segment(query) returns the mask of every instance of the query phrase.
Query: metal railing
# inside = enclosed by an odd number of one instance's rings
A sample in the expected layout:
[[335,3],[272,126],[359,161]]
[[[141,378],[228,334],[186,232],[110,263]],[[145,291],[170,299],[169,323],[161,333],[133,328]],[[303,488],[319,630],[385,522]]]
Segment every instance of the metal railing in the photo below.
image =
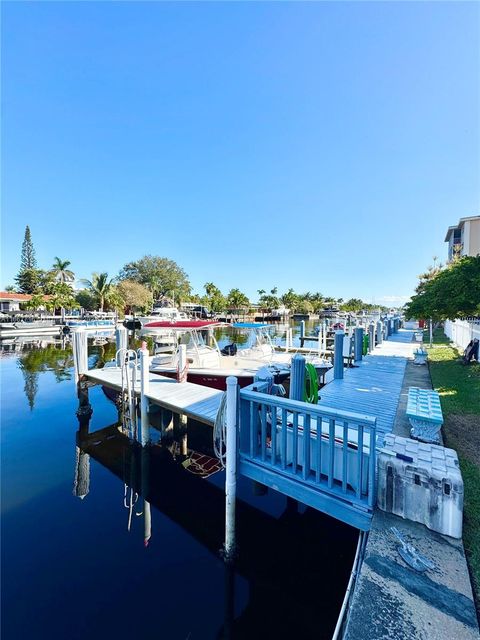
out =
[[250,387],[240,390],[240,460],[252,462],[293,481],[300,482],[306,486],[332,495],[355,506],[372,510],[375,500],[376,444],[376,418],[305,403],[257,392]]

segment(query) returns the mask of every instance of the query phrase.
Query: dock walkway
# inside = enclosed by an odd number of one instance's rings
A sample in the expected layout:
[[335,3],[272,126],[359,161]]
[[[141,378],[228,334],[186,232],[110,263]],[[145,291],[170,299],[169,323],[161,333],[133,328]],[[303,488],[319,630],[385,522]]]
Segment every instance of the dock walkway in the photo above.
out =
[[407,360],[412,357],[416,344],[412,342],[414,331],[401,330],[374,349],[371,355],[366,356],[352,368],[344,369],[344,379],[335,379],[322,388],[320,405],[328,407],[363,413],[377,418],[377,431],[385,433],[392,431],[403,382]]
[[[219,390],[187,382],[179,384],[173,379],[155,374],[150,374],[149,381],[149,391],[145,394],[150,402],[168,410],[179,413],[208,425],[213,426],[219,408],[223,393]],[[88,380],[118,391],[122,390],[122,378],[120,368],[110,368],[89,370],[86,376]],[[140,380],[135,383],[135,394],[140,396]]]

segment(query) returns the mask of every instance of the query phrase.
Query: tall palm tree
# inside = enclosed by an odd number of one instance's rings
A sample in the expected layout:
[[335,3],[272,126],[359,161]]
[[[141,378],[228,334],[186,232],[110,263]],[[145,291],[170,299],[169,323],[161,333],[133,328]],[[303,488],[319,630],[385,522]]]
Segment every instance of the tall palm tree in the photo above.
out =
[[52,266],[51,272],[55,279],[60,282],[65,283],[69,283],[74,281],[75,277],[74,273],[67,267],[72,263],[67,260],[62,260],[58,257],[55,257],[54,263]]
[[108,302],[108,298],[114,291],[113,279],[108,280],[108,272],[92,274],[92,280],[81,279],[81,281],[91,292],[95,297],[99,305],[99,310],[103,312],[105,302]]

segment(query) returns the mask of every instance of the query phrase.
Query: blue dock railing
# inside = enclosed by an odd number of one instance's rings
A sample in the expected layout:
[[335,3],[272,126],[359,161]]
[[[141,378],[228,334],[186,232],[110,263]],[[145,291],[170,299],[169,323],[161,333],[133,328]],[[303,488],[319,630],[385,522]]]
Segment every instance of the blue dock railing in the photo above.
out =
[[239,451],[239,469],[240,473],[362,530],[368,530],[376,494],[375,474],[376,470],[376,418],[270,395],[253,389],[261,390],[265,387],[261,383],[240,390]]

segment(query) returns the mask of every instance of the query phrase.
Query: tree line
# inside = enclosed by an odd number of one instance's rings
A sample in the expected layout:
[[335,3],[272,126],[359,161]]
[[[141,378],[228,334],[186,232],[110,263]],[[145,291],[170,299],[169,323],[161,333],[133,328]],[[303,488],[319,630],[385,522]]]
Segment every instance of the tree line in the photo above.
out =
[[[87,310],[113,310],[127,312],[149,312],[154,303],[169,304],[194,303],[205,306],[211,312],[218,313],[227,310],[249,310],[252,304],[247,295],[236,287],[224,294],[212,281],[204,285],[204,294],[193,293],[187,273],[175,262],[165,257],[146,255],[138,260],[127,263],[114,278],[107,273],[93,273],[90,279],[81,279],[82,290],[74,290],[75,274],[70,268],[72,262],[55,257],[52,267],[46,270],[38,268],[30,229],[27,225],[22,246],[19,272],[15,278],[15,286],[7,287],[8,290],[32,295],[31,300],[25,304],[26,308],[35,309],[43,307],[49,310],[83,308]],[[258,305],[262,310],[269,311],[284,306],[292,312],[303,313],[317,313],[326,308],[334,308],[344,311],[357,311],[379,309],[378,305],[368,304],[359,299],[344,300],[326,296],[318,292],[297,293],[292,288],[280,295],[276,286],[269,290],[258,289]]]
[[448,265],[437,265],[435,260],[425,273],[420,275],[415,294],[405,306],[405,313],[409,318],[430,319],[437,321],[480,315],[480,256],[467,256],[461,257],[457,255]]

